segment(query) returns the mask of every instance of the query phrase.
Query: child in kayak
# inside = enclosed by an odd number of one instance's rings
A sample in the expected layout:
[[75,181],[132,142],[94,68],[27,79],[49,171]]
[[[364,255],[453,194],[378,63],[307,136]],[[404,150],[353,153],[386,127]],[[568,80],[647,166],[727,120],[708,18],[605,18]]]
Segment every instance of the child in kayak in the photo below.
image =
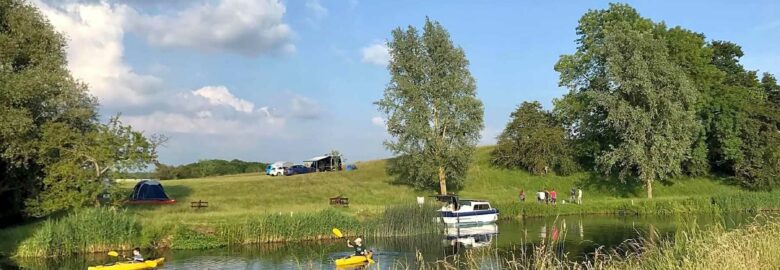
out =
[[144,260],[143,256],[141,255],[140,250],[137,246],[133,251],[133,255],[132,260],[138,262],[143,262]]
[[362,239],[360,238],[356,238],[354,241],[354,245],[355,243],[354,247],[348,239],[347,242],[347,246],[351,248],[354,248],[356,257],[357,256],[362,256],[366,255],[366,251],[362,244]]

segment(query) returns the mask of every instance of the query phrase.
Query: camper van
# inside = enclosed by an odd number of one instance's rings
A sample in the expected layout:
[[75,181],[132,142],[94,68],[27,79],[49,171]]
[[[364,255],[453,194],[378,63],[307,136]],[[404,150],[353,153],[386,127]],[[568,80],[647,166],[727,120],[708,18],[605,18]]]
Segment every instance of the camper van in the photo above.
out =
[[285,162],[279,161],[270,165],[270,170],[268,170],[268,174],[272,176],[284,176],[288,168],[293,166],[293,162]]

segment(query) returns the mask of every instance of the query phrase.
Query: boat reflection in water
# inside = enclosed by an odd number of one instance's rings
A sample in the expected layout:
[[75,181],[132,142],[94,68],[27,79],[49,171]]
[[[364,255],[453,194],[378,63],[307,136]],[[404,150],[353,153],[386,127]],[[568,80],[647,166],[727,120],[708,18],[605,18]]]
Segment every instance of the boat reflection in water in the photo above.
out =
[[446,239],[445,241],[447,248],[447,254],[450,255],[458,254],[461,250],[469,248],[477,248],[489,246],[493,243],[494,238],[496,238],[498,233],[498,225],[494,223],[482,224],[467,226],[447,226],[445,232]]

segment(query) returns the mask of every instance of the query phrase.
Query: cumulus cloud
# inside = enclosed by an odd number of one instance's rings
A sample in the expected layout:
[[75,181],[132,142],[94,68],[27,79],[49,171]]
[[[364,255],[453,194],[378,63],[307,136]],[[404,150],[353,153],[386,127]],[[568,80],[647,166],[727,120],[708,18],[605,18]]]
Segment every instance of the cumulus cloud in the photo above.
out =
[[241,99],[235,97],[226,87],[222,86],[206,86],[192,92],[194,95],[202,97],[206,99],[212,105],[224,105],[229,106],[233,108],[237,111],[248,113],[253,111],[254,107],[254,104],[248,101]]
[[386,127],[385,119],[381,117],[377,116],[372,118],[371,117],[371,121],[373,125],[381,127]]
[[292,116],[303,119],[314,119],[319,118],[322,114],[322,109],[318,102],[306,97],[298,95],[293,95],[290,100],[290,112]]
[[162,80],[153,76],[137,74],[133,69],[122,61],[123,53],[123,46],[122,41],[124,34],[123,26],[130,10],[126,5],[110,5],[106,3],[84,4],[73,3],[62,6],[51,6],[42,2],[34,2],[50,21],[56,30],[64,34],[68,41],[67,54],[68,66],[74,77],[88,84],[90,92],[105,106],[123,107],[143,104],[149,102],[149,97],[159,93],[163,90]]
[[266,53],[280,52],[289,53],[296,51],[292,41],[294,33],[289,25],[283,22],[283,16],[286,11],[285,7],[279,0],[222,0],[215,4],[210,2],[197,4],[175,14],[148,15],[135,13],[130,28],[144,36],[151,44],[163,47],[175,47],[192,48],[203,51],[236,52],[244,55],[255,56]]
[[387,65],[390,59],[390,55],[387,46],[383,43],[375,43],[361,49],[362,58],[362,62],[383,67]]

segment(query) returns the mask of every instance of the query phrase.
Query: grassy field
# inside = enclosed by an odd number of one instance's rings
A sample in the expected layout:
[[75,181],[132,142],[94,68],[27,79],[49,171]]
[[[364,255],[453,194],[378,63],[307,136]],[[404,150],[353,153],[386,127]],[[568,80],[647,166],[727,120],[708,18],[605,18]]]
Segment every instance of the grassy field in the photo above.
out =
[[[123,213],[135,219],[141,235],[132,242],[145,246],[159,246],[196,248],[238,243],[317,239],[330,234],[323,222],[338,222],[354,230],[384,231],[384,235],[398,234],[402,227],[384,226],[378,223],[391,223],[401,211],[384,211],[390,207],[414,204],[417,196],[433,195],[434,191],[418,191],[404,185],[393,184],[385,169],[386,160],[359,162],[357,171],[326,172],[291,176],[273,177],[257,174],[249,174],[193,179],[169,180],[162,182],[168,194],[179,202],[173,205],[145,206],[128,206]],[[459,191],[460,197],[490,200],[501,212],[501,218],[517,218],[521,216],[534,216],[595,213],[664,214],[704,211],[736,211],[780,208],[780,192],[747,192],[722,180],[710,178],[678,179],[671,184],[655,183],[653,200],[646,200],[641,185],[617,184],[614,180],[586,173],[564,176],[533,176],[523,171],[498,169],[489,165],[490,146],[478,149],[463,190]],[[0,244],[0,253],[12,253],[27,239],[52,239],[41,231],[42,221],[0,231],[0,238],[7,240]],[[559,191],[559,200],[566,200],[572,186],[582,187],[584,205],[569,204],[543,205],[535,202],[534,192],[546,189]],[[328,198],[339,195],[350,198],[350,207],[333,209],[328,203]],[[209,201],[209,208],[190,209],[190,201]],[[519,190],[526,190],[527,202],[518,202]],[[128,193],[134,183],[125,182]],[[35,254],[38,248],[29,248],[29,254]]]
[[[138,215],[141,221],[160,222],[181,222],[199,224],[244,218],[273,213],[312,212],[329,208],[328,198],[340,195],[350,198],[350,206],[346,212],[360,216],[381,212],[385,206],[390,205],[415,202],[415,197],[433,195],[435,191],[417,191],[407,186],[391,184],[391,179],[385,172],[385,160],[358,163],[359,170],[353,171],[330,172],[278,177],[273,177],[257,174],[249,174],[193,179],[162,181],[169,195],[178,201],[176,205],[154,206],[131,206],[129,211]],[[621,185],[617,187],[603,178],[584,173],[567,176],[535,176],[523,171],[498,169],[489,165],[490,147],[483,147],[478,150],[464,189],[458,193],[463,197],[489,200],[498,206],[507,205],[520,209],[526,209],[528,215],[538,214],[555,214],[560,211],[582,213],[611,211],[615,205],[629,204],[640,204],[645,200],[641,186]],[[672,185],[655,184],[655,202],[674,201],[696,198],[707,200],[713,196],[768,194],[746,192],[717,179],[699,178],[695,179],[679,179]],[[534,192],[544,189],[555,189],[559,194],[559,200],[567,199],[571,186],[583,187],[583,205],[539,206],[534,201]],[[208,201],[210,207],[198,210],[190,209],[189,202],[198,200]],[[527,200],[525,204],[518,204],[518,192],[522,189],[526,191]]]

